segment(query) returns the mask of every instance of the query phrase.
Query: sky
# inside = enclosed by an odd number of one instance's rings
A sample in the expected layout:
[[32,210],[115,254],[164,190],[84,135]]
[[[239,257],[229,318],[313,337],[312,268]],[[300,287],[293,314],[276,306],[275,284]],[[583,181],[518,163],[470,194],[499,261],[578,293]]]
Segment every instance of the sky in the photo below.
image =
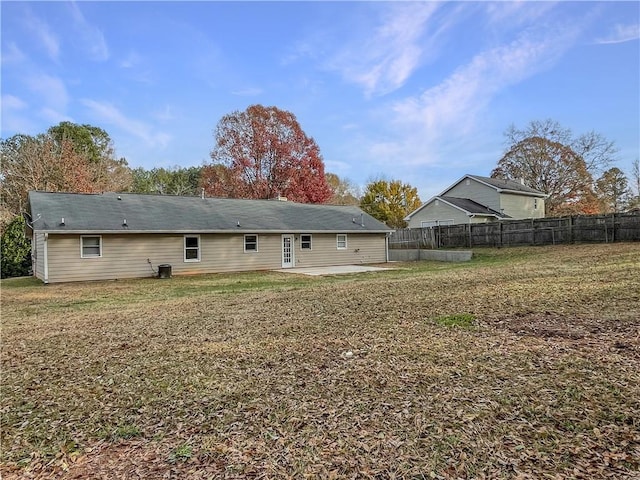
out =
[[374,179],[400,180],[415,187],[424,202],[467,174],[489,176],[506,149],[504,131],[512,125],[524,129],[531,121],[553,119],[577,135],[595,130],[618,146],[616,166],[631,176],[631,163],[640,156],[640,2],[309,2],[155,2],[19,2],[1,1],[1,138],[19,133],[35,135],[64,120],[101,127],[111,136],[118,156],[126,158],[132,168],[187,167],[208,164],[215,143],[214,130],[222,117],[257,103],[293,112],[306,134],[316,139],[327,170],[362,187]]

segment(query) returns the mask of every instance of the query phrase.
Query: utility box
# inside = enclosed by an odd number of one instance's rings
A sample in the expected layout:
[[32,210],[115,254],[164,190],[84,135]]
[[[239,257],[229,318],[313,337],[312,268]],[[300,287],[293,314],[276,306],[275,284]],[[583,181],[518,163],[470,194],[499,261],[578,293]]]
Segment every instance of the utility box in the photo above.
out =
[[161,264],[159,265],[158,266],[158,278],[171,278],[172,270],[172,266],[169,264]]

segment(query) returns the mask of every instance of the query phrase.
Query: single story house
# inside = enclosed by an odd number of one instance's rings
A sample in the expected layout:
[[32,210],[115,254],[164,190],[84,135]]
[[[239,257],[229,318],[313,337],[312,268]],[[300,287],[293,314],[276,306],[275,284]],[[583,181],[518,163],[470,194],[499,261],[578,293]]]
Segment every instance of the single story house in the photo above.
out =
[[504,219],[543,218],[545,214],[545,200],[548,195],[527,186],[520,182],[473,175],[466,175],[439,194],[435,196],[405,217],[409,228],[419,228],[468,223],[482,223]]
[[387,235],[393,230],[356,207],[295,203],[282,200],[258,200],[117,193],[85,194],[32,191],[29,195],[28,232],[32,239],[33,274],[45,283],[157,276],[159,265],[169,265],[172,274],[193,274],[352,264],[357,263],[379,263],[387,261]]

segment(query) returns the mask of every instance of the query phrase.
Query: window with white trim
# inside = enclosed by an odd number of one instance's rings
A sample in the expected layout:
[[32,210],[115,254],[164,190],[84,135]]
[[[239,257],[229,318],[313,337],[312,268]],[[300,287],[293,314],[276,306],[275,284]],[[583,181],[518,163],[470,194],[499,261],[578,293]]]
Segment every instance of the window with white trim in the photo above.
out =
[[200,235],[184,235],[184,262],[200,262]]
[[245,235],[244,238],[244,252],[258,252],[258,236],[256,235]]
[[345,234],[337,234],[336,238],[337,244],[337,249],[340,250],[347,249],[347,235]]
[[81,258],[97,258],[102,257],[102,236],[81,236]]
[[310,234],[303,234],[301,235],[300,236],[300,249],[303,250],[312,250],[312,235]]

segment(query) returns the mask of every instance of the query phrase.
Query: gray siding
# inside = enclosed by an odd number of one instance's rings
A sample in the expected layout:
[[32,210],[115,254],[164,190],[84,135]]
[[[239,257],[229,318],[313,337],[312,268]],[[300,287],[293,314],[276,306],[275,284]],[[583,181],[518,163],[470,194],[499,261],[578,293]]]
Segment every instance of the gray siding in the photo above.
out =
[[[274,269],[281,268],[281,234],[258,235],[258,252],[244,252],[244,234],[200,234],[200,262],[184,262],[184,235],[179,234],[113,235],[102,235],[102,258],[80,258],[80,235],[59,235],[49,234],[48,247],[49,282],[58,282],[146,277],[155,275],[151,267],[157,270],[158,264],[170,264],[174,275]],[[336,250],[336,234],[313,234],[312,252],[300,250],[299,234],[295,234],[295,266],[316,266],[358,263],[377,263],[386,261],[385,234],[348,234],[348,249]]]
[[[460,182],[445,192],[444,192],[439,196],[449,196],[461,198],[467,198],[499,212],[501,208],[500,201],[500,197],[498,193],[494,188],[487,186],[472,179],[465,179]],[[469,180],[469,185],[465,185],[467,180]]]
[[501,208],[504,209],[504,213],[515,219],[528,218],[543,218],[545,211],[544,198],[539,198],[512,194],[502,193],[500,196],[501,204]]
[[427,222],[434,221],[454,220],[454,224],[469,223],[469,218],[467,214],[461,210],[439,200],[434,200],[410,218],[408,228],[421,228],[423,221]]

